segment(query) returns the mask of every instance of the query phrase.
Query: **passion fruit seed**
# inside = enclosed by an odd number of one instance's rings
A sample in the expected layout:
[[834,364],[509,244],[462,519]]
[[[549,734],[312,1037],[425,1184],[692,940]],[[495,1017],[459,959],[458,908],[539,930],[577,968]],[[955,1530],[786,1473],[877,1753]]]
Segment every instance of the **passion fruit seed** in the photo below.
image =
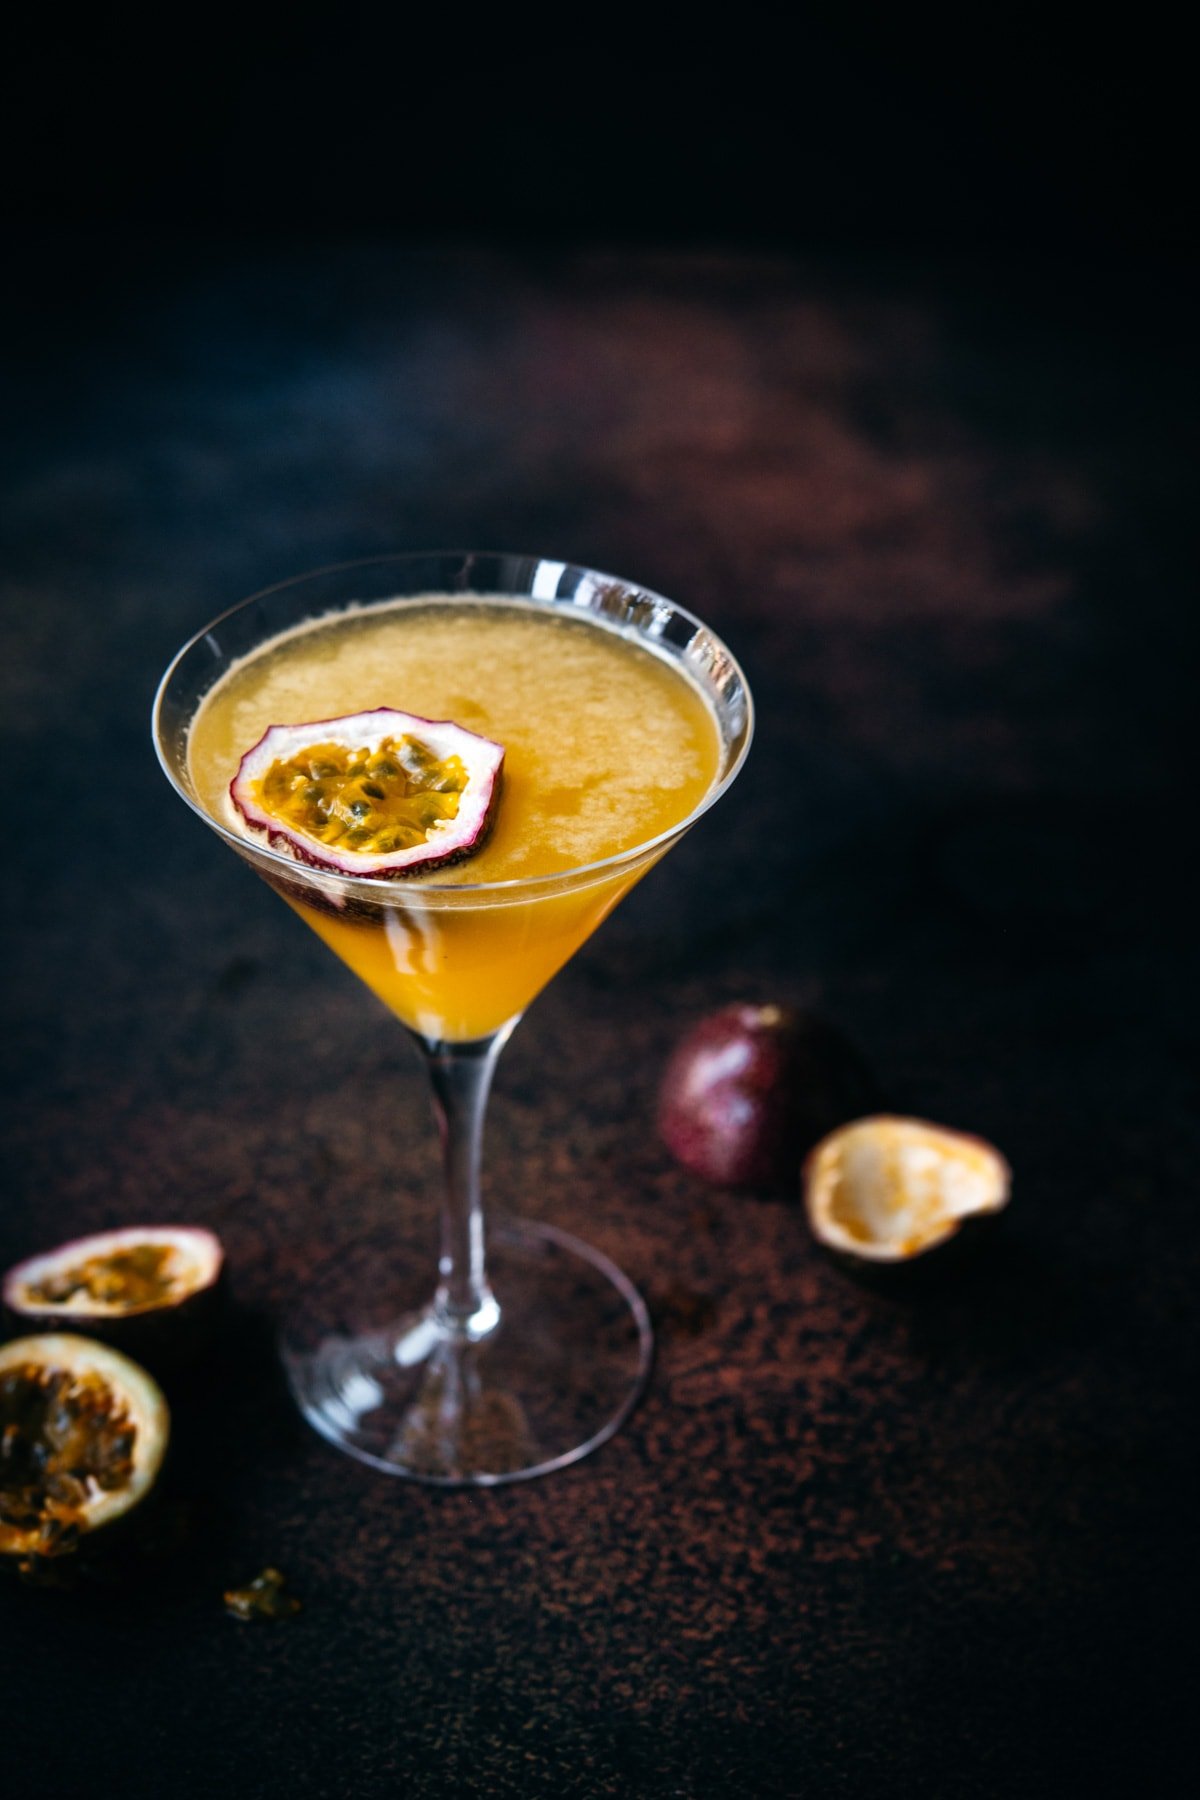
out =
[[45,1557],[58,1556],[75,1549],[86,1526],[86,1506],[93,1491],[115,1492],[125,1486],[132,1476],[137,1432],[121,1399],[98,1372],[54,1369],[30,1360],[0,1372],[0,1550],[17,1549]]
[[1004,1209],[1010,1197],[1011,1173],[1006,1160],[986,1140],[920,1120],[882,1115],[859,1120],[830,1134],[813,1150],[804,1167],[805,1204],[812,1230],[820,1242],[844,1255],[874,1263],[904,1263],[950,1240],[967,1220]]
[[277,1569],[269,1566],[244,1587],[225,1591],[224,1597],[226,1610],[241,1621],[267,1620],[273,1621],[293,1616],[301,1610],[301,1601],[286,1591],[285,1576]]
[[366,746],[351,750],[335,742],[322,743],[275,761],[254,788],[261,807],[276,820],[322,843],[342,846],[365,854],[386,855],[426,842],[434,825],[456,818],[468,778],[466,767],[457,754],[439,760],[427,744],[412,736],[385,737],[373,754]]
[[175,1288],[170,1269],[174,1251],[170,1244],[140,1243],[129,1248],[91,1257],[76,1266],[48,1274],[42,1281],[30,1284],[26,1290],[28,1299],[39,1304],[62,1305],[78,1294],[106,1306],[145,1307],[166,1303]]
[[502,747],[449,721],[434,722],[388,707],[304,725],[273,725],[242,759],[230,789],[231,800],[247,825],[266,834],[271,844],[316,867],[367,877],[410,875],[467,856],[480,846],[491,822],[504,756]]

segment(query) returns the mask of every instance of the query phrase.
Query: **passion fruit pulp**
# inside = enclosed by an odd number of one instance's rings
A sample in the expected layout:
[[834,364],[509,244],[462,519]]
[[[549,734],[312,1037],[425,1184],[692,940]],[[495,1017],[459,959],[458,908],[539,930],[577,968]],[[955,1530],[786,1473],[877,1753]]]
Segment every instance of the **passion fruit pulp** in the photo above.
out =
[[505,753],[503,747],[450,721],[433,721],[387,707],[306,724],[273,725],[242,759],[229,791],[233,804],[251,831],[264,833],[270,844],[309,865],[348,875],[388,879],[424,873],[469,856],[481,846],[492,823]]
[[0,1554],[47,1559],[76,1550],[82,1538],[116,1522],[149,1493],[159,1473],[169,1438],[169,1412],[162,1392],[145,1370],[109,1346],[69,1334],[46,1334],[16,1340],[0,1348]]
[[212,1233],[195,1227],[141,1226],[118,1229],[75,1240],[23,1261],[5,1276],[2,1290],[5,1307],[24,1329],[56,1330],[66,1326],[113,1343],[156,1366],[177,1364],[198,1347],[214,1319],[224,1264],[222,1245]]
[[243,1622],[264,1621],[275,1621],[292,1617],[301,1610],[301,1602],[288,1591],[285,1576],[276,1568],[268,1567],[244,1586],[224,1591],[224,1601],[227,1612]]
[[820,1243],[847,1258],[879,1265],[908,1263],[955,1238],[966,1222],[1001,1211],[1009,1202],[1012,1171],[997,1149],[979,1137],[912,1118],[879,1115],[858,1120],[828,1135],[807,1158],[802,1178],[809,1225]]

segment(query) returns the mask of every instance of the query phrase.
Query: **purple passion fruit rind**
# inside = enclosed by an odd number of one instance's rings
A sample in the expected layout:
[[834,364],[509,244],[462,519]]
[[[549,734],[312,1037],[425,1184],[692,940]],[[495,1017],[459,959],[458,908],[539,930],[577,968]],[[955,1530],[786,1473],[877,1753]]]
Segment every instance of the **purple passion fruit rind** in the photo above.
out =
[[876,1114],[837,1129],[818,1144],[806,1159],[802,1175],[805,1208],[811,1230],[820,1244],[847,1263],[882,1270],[906,1266],[957,1239],[965,1228],[1003,1211],[1011,1196],[1011,1169],[999,1150],[980,1137],[918,1119]]
[[72,1552],[86,1536],[111,1528],[149,1495],[159,1476],[170,1435],[170,1414],[160,1387],[146,1371],[113,1347],[69,1333],[23,1337],[0,1347],[0,1425],[5,1453],[0,1462],[0,1554],[39,1561]]
[[[491,828],[499,796],[505,748],[450,721],[434,721],[385,707],[361,713],[294,725],[272,725],[242,760],[228,792],[253,841],[258,838],[306,865],[340,875],[387,880],[423,875],[466,859],[482,847]],[[441,797],[451,793],[459,796],[449,816],[426,819],[419,840],[394,849],[379,848],[399,832],[419,829],[407,823],[391,831],[386,815],[380,814],[373,829],[371,808],[410,804],[413,794],[426,797],[426,811],[450,804]],[[325,840],[303,825],[288,821],[263,803],[263,789],[280,771],[293,790],[286,801],[307,800],[323,831],[341,833],[341,841]],[[325,747],[370,760],[372,768],[338,767],[305,771],[300,760]],[[352,799],[344,801],[340,784],[358,783]],[[396,782],[414,784],[409,792],[396,793]]]
[[198,1355],[212,1335],[224,1300],[224,1252],[216,1235],[198,1227],[141,1226],[121,1228],[74,1240],[27,1259],[7,1272],[1,1290],[5,1309],[20,1330],[74,1331],[109,1343],[160,1371],[178,1369]]
[[876,1099],[873,1082],[853,1047],[825,1021],[778,1006],[733,1003],[703,1018],[682,1038],[669,1060],[659,1092],[658,1127],[662,1138],[679,1163],[715,1186],[792,1190],[802,1155],[835,1126],[861,1112]]

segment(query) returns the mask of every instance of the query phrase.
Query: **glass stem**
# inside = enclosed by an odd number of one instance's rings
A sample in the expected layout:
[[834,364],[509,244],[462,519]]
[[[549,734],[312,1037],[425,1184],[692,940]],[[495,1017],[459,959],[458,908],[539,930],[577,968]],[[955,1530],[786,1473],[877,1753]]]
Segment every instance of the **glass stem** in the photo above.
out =
[[440,1323],[457,1336],[475,1341],[489,1334],[499,1322],[500,1310],[487,1281],[484,1217],[480,1183],[482,1139],[487,1102],[496,1061],[515,1024],[514,1020],[489,1037],[463,1042],[445,1042],[414,1035],[428,1067],[434,1110],[443,1149],[445,1190],[442,1212],[438,1286],[433,1309]]

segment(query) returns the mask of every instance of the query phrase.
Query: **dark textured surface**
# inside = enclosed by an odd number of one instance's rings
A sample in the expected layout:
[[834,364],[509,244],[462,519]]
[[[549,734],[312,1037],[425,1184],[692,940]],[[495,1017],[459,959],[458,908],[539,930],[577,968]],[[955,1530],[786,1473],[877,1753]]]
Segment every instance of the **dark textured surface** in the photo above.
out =
[[[179,1392],[173,1496],[190,1510],[186,1547],[58,1593],[0,1584],[4,1795],[146,1795],[1005,1795],[1176,1792],[1169,1754],[1183,1703],[1194,1526],[1195,919],[1172,847],[1195,811],[1181,772],[1195,672],[1186,568],[1182,310],[1167,295],[1042,272],[934,277],[698,258],[558,259],[220,252],[32,269],[31,306],[18,320],[5,492],[6,1146],[0,1250],[4,1264],[62,1237],[143,1217],[212,1224],[228,1244],[237,1309],[195,1392]],[[156,677],[185,634],[255,586],[343,556],[448,544],[541,550],[629,573],[700,611],[741,653],[761,706],[761,736],[745,778],[538,1001],[501,1063],[487,1153],[492,1199],[586,1236],[620,1260],[655,1305],[661,1348],[649,1396],[618,1439],[572,1471],[492,1495],[424,1492],[342,1461],[294,1417],[273,1362],[268,1321],[323,1255],[404,1210],[434,1216],[435,1156],[418,1076],[394,1022],[181,807],[153,764],[146,722]],[[653,1087],[671,1042],[706,1007],[741,996],[812,1004],[862,1048],[891,1104],[993,1137],[1015,1166],[1014,1207],[973,1263],[905,1293],[861,1287],[817,1255],[794,1201],[708,1193],[671,1165],[651,1133]],[[295,1622],[256,1629],[225,1617],[220,1592],[274,1561],[306,1604]]]

